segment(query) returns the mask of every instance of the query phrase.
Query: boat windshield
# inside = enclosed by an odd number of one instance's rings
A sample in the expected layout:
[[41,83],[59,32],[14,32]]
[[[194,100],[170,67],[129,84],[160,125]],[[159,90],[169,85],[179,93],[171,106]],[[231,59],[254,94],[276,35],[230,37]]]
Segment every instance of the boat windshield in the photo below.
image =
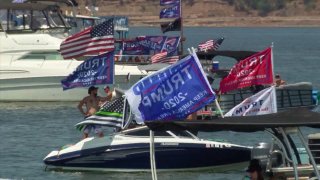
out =
[[3,30],[8,32],[12,31],[16,32],[21,31],[26,31],[30,30],[34,31],[39,30],[47,30],[59,28],[70,28],[70,27],[64,20],[59,8],[55,6],[48,6],[48,8],[44,9],[26,9],[28,10],[20,9],[1,9],[0,12],[0,19],[1,25]]
[[[154,136],[159,137],[170,137],[175,138],[173,137],[186,138],[190,138],[194,139],[196,137],[191,133],[187,131],[155,131],[154,134]],[[147,128],[140,128],[138,129],[133,129],[122,133],[128,136],[144,136],[148,137],[150,134],[150,130]]]
[[97,23],[94,23],[100,19],[96,17],[84,16],[77,15],[76,17],[70,16],[66,16],[65,18],[68,23],[69,23],[71,27],[76,28],[78,27],[79,28],[82,30],[91,26],[93,26]]

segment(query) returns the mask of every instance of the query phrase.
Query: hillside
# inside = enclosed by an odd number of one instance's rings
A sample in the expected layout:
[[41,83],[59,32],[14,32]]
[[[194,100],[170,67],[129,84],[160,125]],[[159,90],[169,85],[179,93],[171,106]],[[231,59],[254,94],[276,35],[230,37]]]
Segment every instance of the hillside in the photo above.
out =
[[[183,22],[185,26],[214,26],[218,27],[229,26],[320,26],[320,0],[253,0],[249,1],[243,0],[182,0],[183,18]],[[148,26],[159,25],[159,22],[170,21],[170,19],[159,19],[159,13],[162,7],[159,4],[159,0],[98,0],[93,1],[99,9],[96,14],[100,16],[124,15],[129,17],[130,26]],[[85,6],[90,4],[88,0],[80,0],[78,10],[79,14],[90,14],[89,10],[86,10]]]

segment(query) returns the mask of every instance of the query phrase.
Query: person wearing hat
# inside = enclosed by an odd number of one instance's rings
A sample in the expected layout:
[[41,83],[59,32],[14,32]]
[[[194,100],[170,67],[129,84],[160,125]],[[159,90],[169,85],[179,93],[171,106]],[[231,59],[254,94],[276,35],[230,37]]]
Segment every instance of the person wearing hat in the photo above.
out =
[[257,159],[252,159],[250,162],[250,163],[246,171],[248,174],[249,175],[242,179],[258,180],[264,180],[264,178],[262,172],[262,168],[260,164],[260,161]]
[[[99,105],[100,101],[103,101],[103,98],[97,95],[98,93],[98,87],[92,86],[90,86],[88,90],[88,93],[89,95],[85,97],[79,102],[78,107],[79,111],[82,113],[85,118],[94,114],[99,110]],[[92,126],[87,126],[84,130],[84,138],[87,138],[92,129],[93,130],[94,130],[97,135],[98,133],[99,137],[103,136],[102,129],[98,127]],[[83,109],[83,105],[85,105],[86,109],[86,110]]]

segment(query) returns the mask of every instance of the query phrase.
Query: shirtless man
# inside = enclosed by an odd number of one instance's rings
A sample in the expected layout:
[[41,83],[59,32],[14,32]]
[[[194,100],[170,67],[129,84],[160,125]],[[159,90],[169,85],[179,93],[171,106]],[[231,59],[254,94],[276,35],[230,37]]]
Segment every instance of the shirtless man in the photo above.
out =
[[[85,97],[79,102],[78,107],[79,111],[86,117],[95,114],[99,109],[99,101],[100,101],[103,99],[99,96],[97,96],[97,92],[98,88],[94,86],[91,86],[88,90],[88,94],[90,95]],[[86,111],[83,110],[83,105],[87,106],[86,107]]]
[[276,76],[275,74],[275,83],[274,83],[276,87],[278,87],[282,85],[285,85],[286,83],[284,80],[283,81],[278,73]]
[[[99,102],[103,100],[99,95],[98,97],[97,92],[98,88],[94,86],[90,86],[92,87],[89,87],[88,92],[89,96],[84,97],[79,103],[78,106],[79,111],[86,117],[90,116],[96,113],[99,109]],[[84,138],[87,138],[92,129],[93,130],[94,130],[96,134],[98,134],[100,138],[101,137],[103,136],[103,132],[102,131],[101,126],[93,125],[88,125],[84,130]],[[83,110],[83,105],[87,106],[86,107],[86,111]]]

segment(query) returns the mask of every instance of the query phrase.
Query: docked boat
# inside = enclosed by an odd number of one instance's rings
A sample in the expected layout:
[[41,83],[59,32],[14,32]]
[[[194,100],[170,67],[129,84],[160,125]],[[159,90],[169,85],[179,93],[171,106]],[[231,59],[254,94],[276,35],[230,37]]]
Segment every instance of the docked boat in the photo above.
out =
[[[46,0],[44,2],[33,0],[22,3],[12,3],[2,2],[0,5],[1,22],[0,27],[0,65],[0,101],[77,101],[87,94],[86,88],[78,88],[66,91],[63,91],[60,81],[72,72],[82,62],[75,59],[64,60],[59,52],[61,42],[67,37],[71,26],[65,21],[57,2],[71,3],[67,0],[56,1]],[[147,72],[138,69],[137,64],[115,64],[115,82],[114,86],[124,88],[130,87],[130,82],[134,82]],[[128,83],[128,73],[130,73],[130,80]]]
[[[44,158],[44,162],[50,169],[77,170],[121,171],[129,172],[136,171],[150,171],[150,148],[149,128],[143,126],[122,131],[102,138],[94,137],[84,139],[74,145],[58,150],[53,151]],[[155,156],[157,169],[163,171],[213,169],[218,170],[227,170],[241,167],[245,167],[251,156],[251,147],[242,146],[234,144],[223,142],[212,141],[200,139],[189,131],[155,131]]]

